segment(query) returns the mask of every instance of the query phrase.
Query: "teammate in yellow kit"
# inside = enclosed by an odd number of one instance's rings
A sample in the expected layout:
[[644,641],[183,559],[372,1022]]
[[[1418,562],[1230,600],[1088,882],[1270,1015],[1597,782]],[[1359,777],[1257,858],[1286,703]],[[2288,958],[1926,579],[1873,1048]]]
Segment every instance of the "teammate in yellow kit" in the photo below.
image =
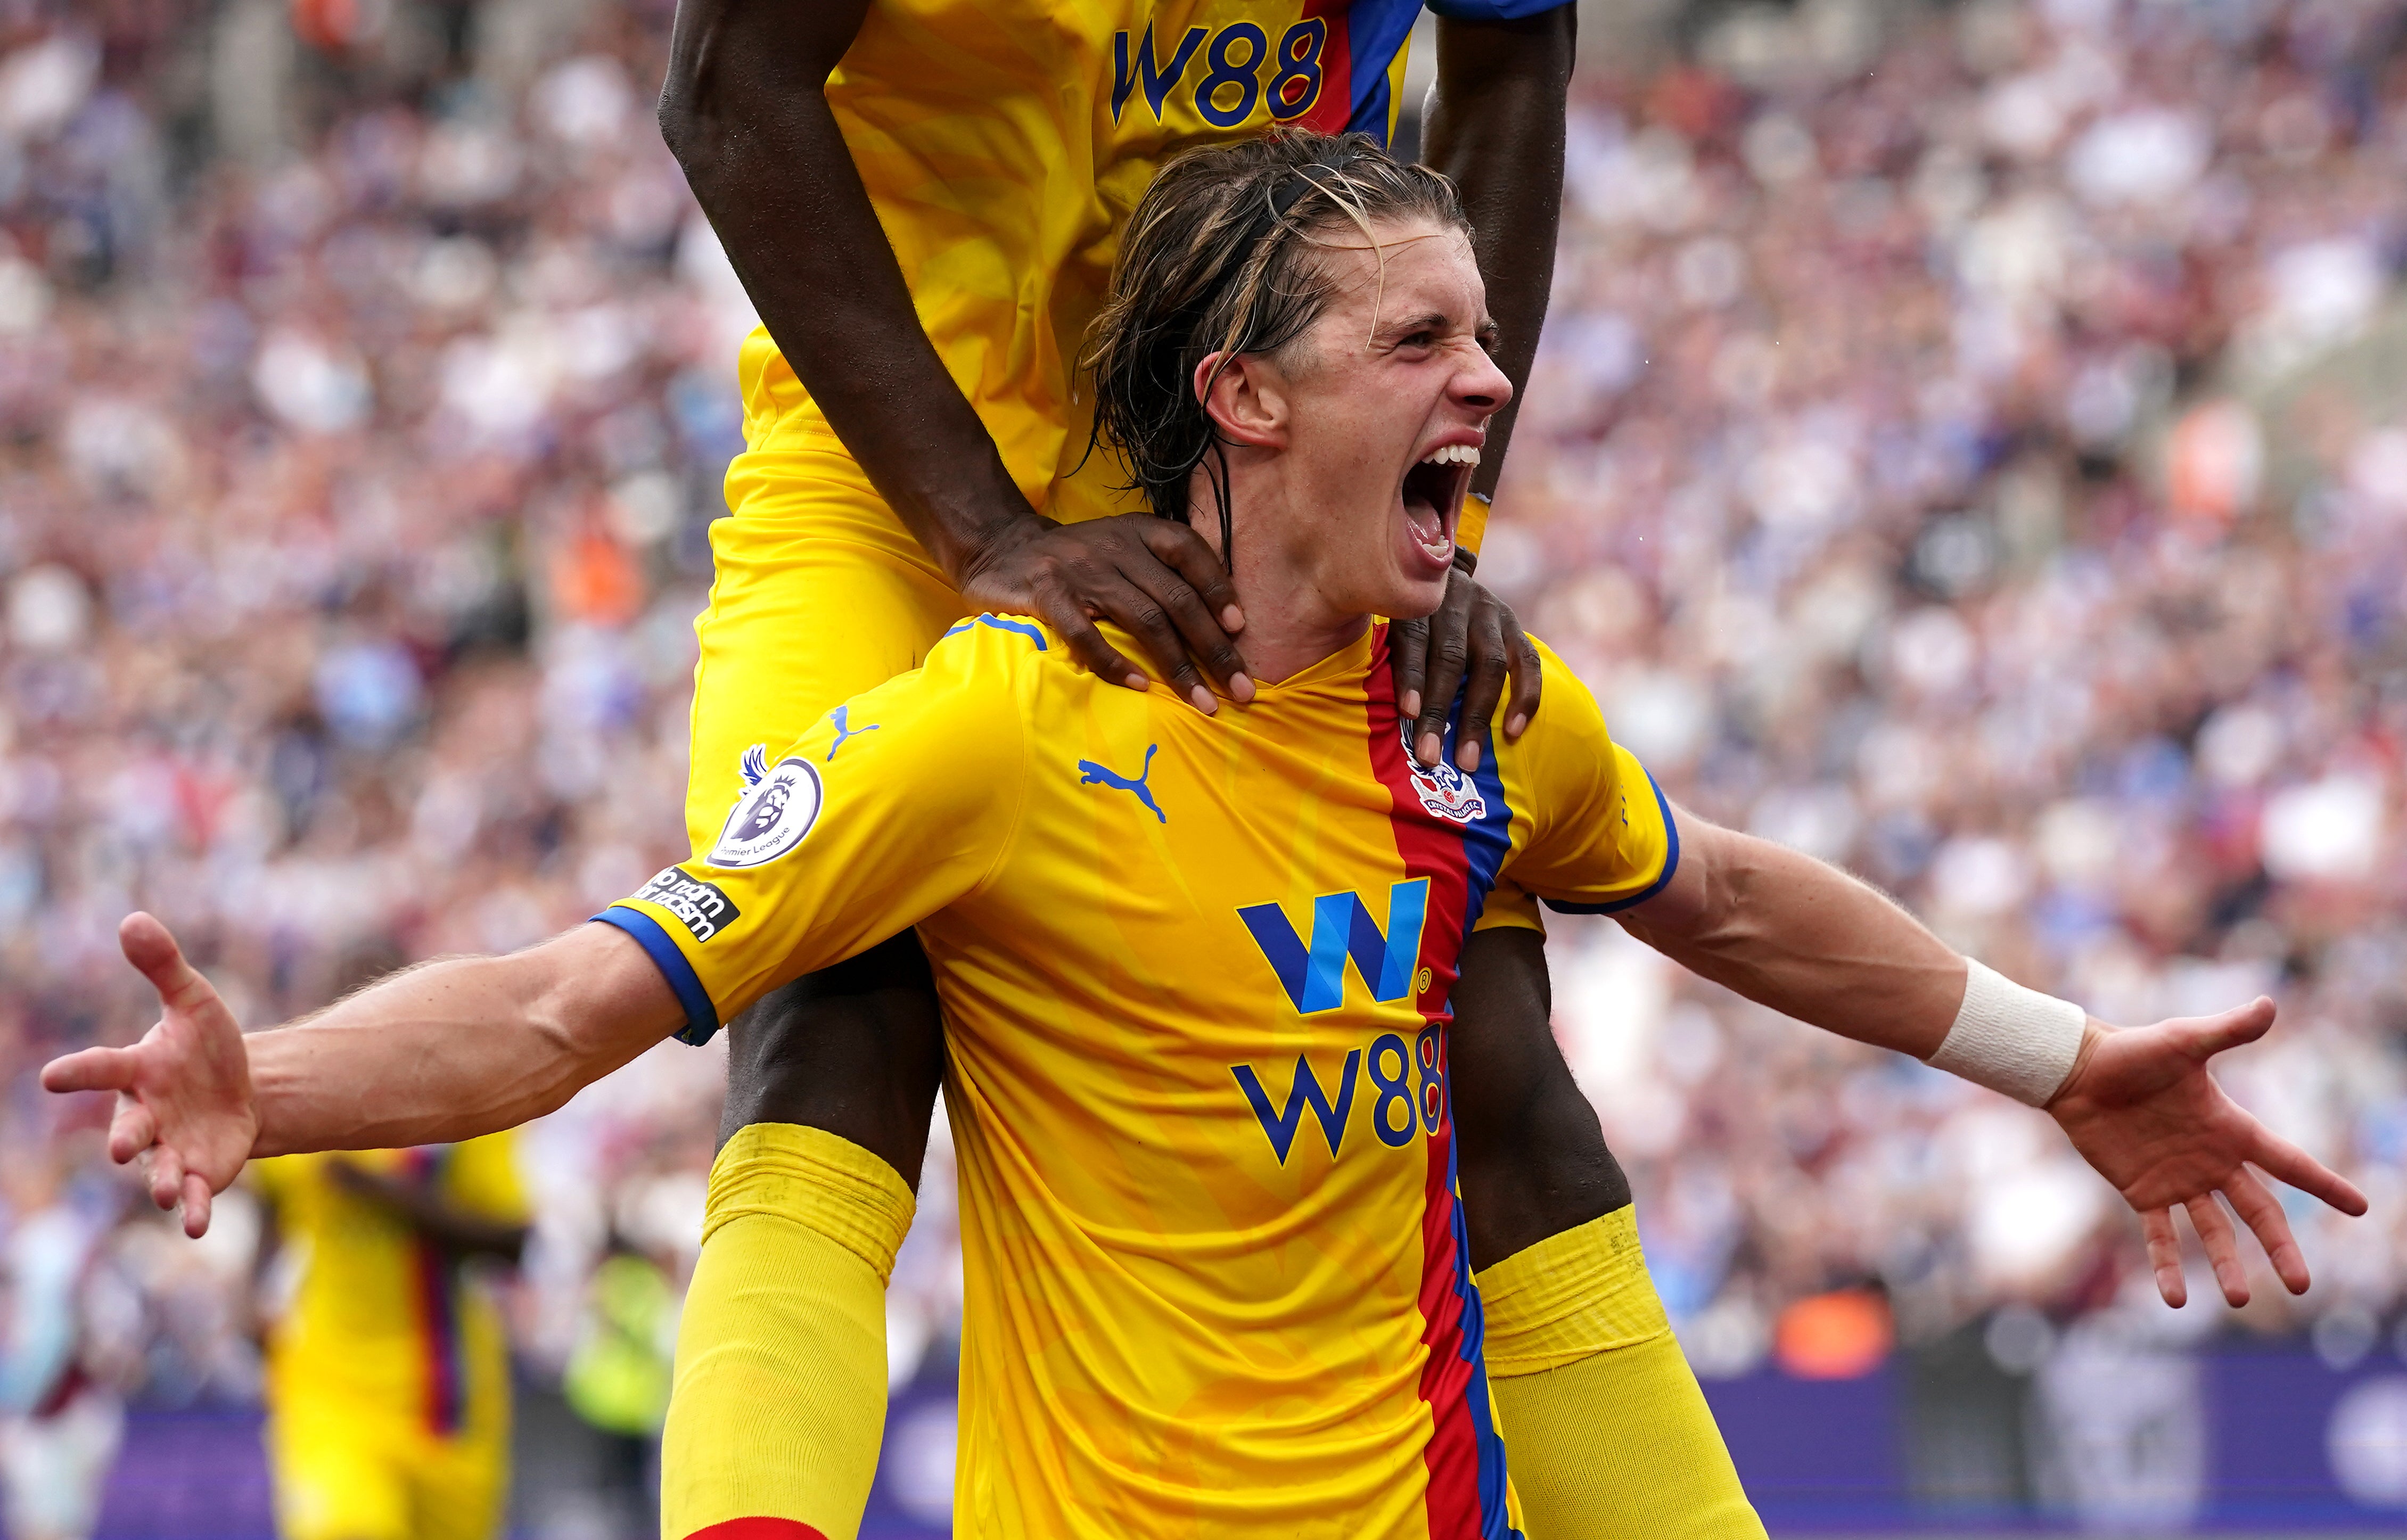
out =
[[[153,920],[128,920],[126,951],[160,990],[167,1016],[136,1048],[87,1050],[45,1070],[49,1086],[126,1092],[111,1149],[151,1151],[153,1197],[185,1200],[189,1228],[249,1152],[468,1131],[536,1114],[673,1030],[695,1030],[906,921],[923,926],[957,1033],[953,1108],[969,1188],[965,1430],[956,1518],[974,1533],[1007,1535],[1509,1535],[1517,1520],[1483,1388],[1483,1289],[1545,1293],[1562,1279],[1510,1259],[1474,1286],[1454,1177],[1449,995],[1466,930],[1500,877],[1566,905],[1617,913],[1640,937],[1766,1005],[1830,1030],[2012,1080],[2066,1049],[2036,1096],[2137,1207],[2232,1196],[2294,1290],[2307,1285],[2299,1251],[2246,1161],[2357,1213],[2363,1197],[2222,1097],[2204,1061],[2270,1025],[2270,1004],[2121,1033],[2072,1014],[2046,1041],[1968,1016],[1982,973],[1877,894],[1834,869],[1667,806],[1574,682],[1525,738],[1468,777],[1413,765],[1372,617],[1426,611],[1442,592],[1467,457],[1509,387],[1484,351],[1480,288],[1449,196],[1363,147],[1316,141],[1212,151],[1166,173],[1137,235],[1153,284],[1104,321],[1099,384],[1118,442],[1152,424],[1163,448],[1132,450],[1147,493],[1231,551],[1266,684],[1257,712],[1204,719],[1162,691],[1137,696],[1067,663],[1059,634],[1016,617],[975,617],[939,644],[925,669],[858,697],[784,749],[750,756],[750,785],[705,848],[592,925],[506,959],[461,959],[402,975],[294,1029],[246,1037]],[[712,1219],[723,1237],[829,1154],[821,1131],[763,1124],[740,1134],[713,1175]],[[712,1536],[812,1535],[809,1521],[768,1517],[733,1468]],[[846,1210],[864,1242],[900,1182]],[[810,1282],[761,1270],[750,1287],[806,1296]],[[394,1087],[363,1112],[360,1083]]]
[[510,1419],[508,1361],[499,1316],[470,1268],[477,1258],[516,1262],[529,1220],[514,1164],[515,1136],[503,1132],[456,1144],[348,1155],[295,1154],[259,1163],[253,1179],[269,1205],[291,1295],[270,1331],[266,1363],[267,1431],[279,1530],[286,1540],[482,1540],[498,1533],[506,1496]]

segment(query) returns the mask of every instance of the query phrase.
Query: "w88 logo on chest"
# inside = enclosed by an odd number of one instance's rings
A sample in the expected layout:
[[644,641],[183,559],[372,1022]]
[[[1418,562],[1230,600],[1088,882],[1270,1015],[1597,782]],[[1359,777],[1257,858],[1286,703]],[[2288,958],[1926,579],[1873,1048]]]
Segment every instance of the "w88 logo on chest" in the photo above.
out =
[[1269,32],[1254,21],[1240,21],[1214,28],[1192,26],[1175,38],[1157,39],[1150,24],[1142,33],[1118,32],[1114,40],[1115,75],[1112,100],[1113,122],[1119,125],[1137,93],[1157,125],[1174,105],[1187,104],[1206,125],[1224,130],[1241,127],[1265,104],[1272,121],[1289,123],[1304,116],[1319,102],[1325,83],[1323,60],[1330,36],[1328,21],[1316,16],[1287,25],[1274,44]]
[[[1398,1149],[1412,1143],[1417,1134],[1434,1136],[1445,1124],[1448,1104],[1442,1026],[1433,1024],[1420,1030],[1410,1042],[1395,1032],[1379,1034],[1366,1048],[1347,1049],[1341,1062],[1316,1068],[1310,1054],[1298,1054],[1282,1098],[1274,1091],[1277,1069],[1260,1070],[1249,1062],[1230,1067],[1280,1166],[1286,1165],[1309,1110],[1332,1160],[1343,1152],[1359,1100],[1379,1146]],[[1324,1086],[1322,1069],[1332,1070],[1331,1081]]]

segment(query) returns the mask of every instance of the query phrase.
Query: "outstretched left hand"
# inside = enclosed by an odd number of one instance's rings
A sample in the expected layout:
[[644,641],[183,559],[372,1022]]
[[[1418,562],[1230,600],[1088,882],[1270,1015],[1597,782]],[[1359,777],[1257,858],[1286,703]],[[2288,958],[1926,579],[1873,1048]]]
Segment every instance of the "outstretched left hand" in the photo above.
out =
[[1390,660],[1400,716],[1417,719],[1413,729],[1413,753],[1422,765],[1437,764],[1448,716],[1459,690],[1465,692],[1456,746],[1456,767],[1468,774],[1476,770],[1491,748],[1490,725],[1509,678],[1512,689],[1503,726],[1506,741],[1518,740],[1538,707],[1542,686],[1540,660],[1511,609],[1459,565],[1450,574],[1441,609],[1426,619],[1393,621],[1389,633]]
[[2276,1274],[2294,1295],[2309,1288],[2309,1271],[2279,1203],[2251,1165],[2352,1216],[2365,1214],[2368,1201],[2354,1185],[2263,1125],[2222,1091],[2206,1069],[2213,1055],[2264,1036],[2276,1017],[2273,1002],[2263,997],[2219,1016],[2171,1020],[2147,1027],[2115,1031],[2092,1020],[2072,1072],[2047,1108],[2084,1157],[2141,1213],[2156,1283],[2168,1305],[2180,1307],[2187,1298],[2172,1208],[2186,1207],[2200,1236],[2226,1300],[2235,1307],[2247,1304],[2249,1293],[2234,1227],[2215,1198],[2219,1192],[2263,1246]]

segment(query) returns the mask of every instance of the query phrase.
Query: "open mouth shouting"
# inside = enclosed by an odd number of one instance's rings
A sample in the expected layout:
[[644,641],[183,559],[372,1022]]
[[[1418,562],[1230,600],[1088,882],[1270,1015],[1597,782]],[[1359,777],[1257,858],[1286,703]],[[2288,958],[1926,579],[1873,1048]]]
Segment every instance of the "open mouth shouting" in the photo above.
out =
[[1441,445],[1409,468],[1402,483],[1402,502],[1413,543],[1434,569],[1440,572],[1452,563],[1455,533],[1462,502],[1480,460],[1480,448],[1468,442]]

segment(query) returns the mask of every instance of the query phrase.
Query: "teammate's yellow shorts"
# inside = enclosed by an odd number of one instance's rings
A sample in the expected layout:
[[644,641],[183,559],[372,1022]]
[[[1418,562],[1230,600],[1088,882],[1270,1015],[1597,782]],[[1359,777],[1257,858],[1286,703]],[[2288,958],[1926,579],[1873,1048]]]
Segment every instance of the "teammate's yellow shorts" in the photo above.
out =
[[273,1407],[265,1430],[280,1540],[490,1540],[501,1532],[508,1486],[507,1414],[477,1416],[457,1436],[440,1436],[411,1417],[363,1409],[354,1402],[335,1397],[320,1401],[286,1396]]
[[708,849],[742,791],[741,758],[753,744],[776,753],[839,704],[918,665],[965,607],[945,575],[916,547],[841,445],[822,431],[776,431],[732,463],[725,484],[732,515],[711,525],[716,575],[708,607],[696,625],[700,649],[695,678],[686,820],[695,849]]

